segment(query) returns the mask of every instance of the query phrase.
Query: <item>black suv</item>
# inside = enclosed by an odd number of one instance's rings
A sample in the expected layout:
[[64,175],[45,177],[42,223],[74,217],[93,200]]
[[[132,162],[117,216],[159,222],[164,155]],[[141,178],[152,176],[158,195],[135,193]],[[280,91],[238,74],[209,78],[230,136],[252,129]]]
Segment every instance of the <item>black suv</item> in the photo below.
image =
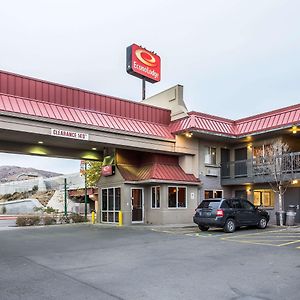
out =
[[240,199],[219,199],[211,199],[203,200],[199,205],[196,210],[193,220],[198,226],[200,230],[207,231],[211,227],[218,227],[223,228],[225,232],[231,233],[235,231],[235,229],[241,226],[256,226],[261,229],[265,229],[269,220],[269,216],[267,212],[263,210],[256,208],[253,204],[246,200]]

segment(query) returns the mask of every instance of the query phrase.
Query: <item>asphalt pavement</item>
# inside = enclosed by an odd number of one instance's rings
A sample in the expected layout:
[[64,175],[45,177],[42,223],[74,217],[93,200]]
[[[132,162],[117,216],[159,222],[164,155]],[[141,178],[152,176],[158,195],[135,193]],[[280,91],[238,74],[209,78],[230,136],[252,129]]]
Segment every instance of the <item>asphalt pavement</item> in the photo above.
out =
[[[299,300],[300,265],[299,261],[300,253],[297,228],[292,234],[286,230],[286,235],[294,235],[292,244],[281,246],[247,242],[255,237],[255,242],[260,234],[264,234],[263,240],[272,235],[273,227],[269,231],[241,230],[233,234],[226,234],[219,230],[202,233],[195,228],[173,228],[121,227],[99,226],[70,224],[63,226],[59,225],[46,227],[28,228],[17,228],[6,231],[0,231],[0,300],[13,299],[32,300],[39,299],[159,299],[209,299],[244,299],[281,299]],[[278,235],[282,235],[285,231],[278,231]]]

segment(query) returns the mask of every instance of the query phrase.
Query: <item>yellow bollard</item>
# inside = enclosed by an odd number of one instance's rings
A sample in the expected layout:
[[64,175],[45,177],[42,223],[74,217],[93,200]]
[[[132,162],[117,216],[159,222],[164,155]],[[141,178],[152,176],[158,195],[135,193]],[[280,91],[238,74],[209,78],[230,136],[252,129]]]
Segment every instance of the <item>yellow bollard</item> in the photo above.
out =
[[92,211],[92,224],[95,224],[95,211]]
[[123,224],[123,216],[122,211],[119,211],[118,218],[119,216],[119,221],[118,226],[122,226]]

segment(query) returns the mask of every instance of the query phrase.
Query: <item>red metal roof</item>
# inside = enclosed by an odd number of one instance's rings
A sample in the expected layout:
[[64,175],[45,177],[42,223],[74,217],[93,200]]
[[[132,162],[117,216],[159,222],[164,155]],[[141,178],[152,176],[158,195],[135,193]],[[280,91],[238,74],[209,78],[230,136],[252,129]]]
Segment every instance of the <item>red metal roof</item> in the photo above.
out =
[[170,124],[170,129],[173,134],[188,131],[197,131],[216,134],[231,137],[240,137],[251,134],[284,128],[296,124],[300,124],[300,104],[287,107],[261,114],[252,116],[234,121],[227,119],[196,112],[189,112],[188,116],[184,118],[175,121]]
[[0,70],[0,93],[12,95],[19,97],[34,99],[67,106],[81,108],[114,115],[162,124],[169,124],[170,120],[170,111],[166,109],[114,97],[101,94],[63,85],[8,72]]
[[185,173],[181,168],[178,163],[178,156],[154,153],[149,153],[134,151],[130,151],[122,149],[118,149],[116,154],[116,158],[117,166],[123,178],[127,181],[149,181],[153,182],[157,181],[180,182],[189,182],[193,184],[199,184],[200,181],[193,175]]
[[179,182],[186,182],[199,184],[200,182],[194,175],[190,174],[186,174],[179,166],[160,164],[154,164],[146,166],[140,167],[129,165],[119,165],[117,166],[123,178],[127,181],[158,181]]
[[174,139],[173,135],[187,131],[197,131],[225,136],[234,138],[283,128],[296,124],[300,124],[300,104],[237,120],[231,120],[193,111],[186,117],[170,123],[170,110],[168,110],[91,92],[79,89],[6,72],[0,70],[0,110],[34,116],[73,122],[135,134]]
[[258,132],[266,131],[289,126],[300,123],[300,104],[295,105],[279,109],[265,113],[245,118],[235,121],[236,131],[238,135],[245,135]]
[[205,132],[210,132],[224,135],[235,136],[235,129],[233,125],[233,121],[214,116],[196,112],[190,112],[187,117],[177,120],[171,123],[170,128],[171,132],[174,133],[180,132],[187,131],[199,130]]
[[149,153],[146,157],[142,156],[136,158],[137,154],[134,156],[130,153],[124,150],[119,150],[117,161],[117,166],[123,178],[127,181],[157,181],[180,182],[187,182],[195,184],[199,184],[200,182],[193,174],[189,174],[185,173],[178,163],[178,157],[174,156],[165,155],[159,154],[153,154]]
[[18,113],[25,116],[41,117],[49,119],[53,119],[98,127],[103,129],[114,130],[120,132],[146,136],[152,136],[167,139],[174,139],[174,136],[170,132],[168,126],[161,124],[123,117],[95,111],[65,106],[47,102],[23,98],[2,94],[0,94],[0,111]]

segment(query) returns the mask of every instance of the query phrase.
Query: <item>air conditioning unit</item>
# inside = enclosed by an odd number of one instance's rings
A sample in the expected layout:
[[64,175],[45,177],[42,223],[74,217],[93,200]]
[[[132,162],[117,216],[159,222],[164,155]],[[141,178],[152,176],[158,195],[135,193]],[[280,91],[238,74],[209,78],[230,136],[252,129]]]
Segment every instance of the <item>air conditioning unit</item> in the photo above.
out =
[[219,175],[219,168],[206,167],[206,175],[209,176],[218,177]]

